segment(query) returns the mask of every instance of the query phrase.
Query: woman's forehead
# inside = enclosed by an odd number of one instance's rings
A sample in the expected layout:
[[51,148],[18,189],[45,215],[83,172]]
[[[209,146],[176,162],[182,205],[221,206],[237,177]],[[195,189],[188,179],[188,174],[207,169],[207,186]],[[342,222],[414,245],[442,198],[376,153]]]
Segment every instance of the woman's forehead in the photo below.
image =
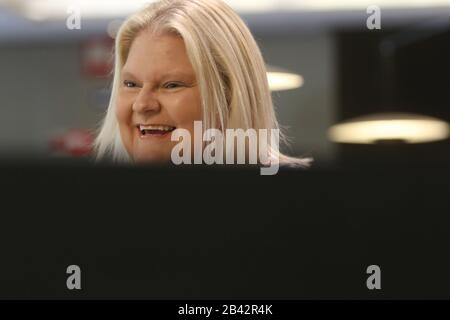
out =
[[156,35],[149,32],[145,32],[138,35],[133,42],[126,62],[122,69],[122,76],[128,75],[129,76],[140,77],[151,74],[158,77],[165,76],[191,77],[193,73],[192,67],[186,52],[183,39],[175,35],[168,34]]
[[128,58],[142,56],[142,58],[156,56],[160,59],[167,58],[167,59],[176,58],[182,61],[187,60],[187,56],[184,41],[181,37],[171,34],[166,33],[162,34],[157,34],[147,31],[141,31],[132,42],[129,53]]

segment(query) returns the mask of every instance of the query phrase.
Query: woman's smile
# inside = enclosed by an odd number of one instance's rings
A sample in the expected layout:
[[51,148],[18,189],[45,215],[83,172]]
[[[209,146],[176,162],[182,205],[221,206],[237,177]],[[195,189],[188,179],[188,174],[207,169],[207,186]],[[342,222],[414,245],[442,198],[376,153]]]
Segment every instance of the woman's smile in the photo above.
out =
[[171,133],[176,129],[176,127],[165,125],[161,125],[157,124],[159,125],[137,125],[136,128],[140,139],[161,138],[165,138],[170,137]]

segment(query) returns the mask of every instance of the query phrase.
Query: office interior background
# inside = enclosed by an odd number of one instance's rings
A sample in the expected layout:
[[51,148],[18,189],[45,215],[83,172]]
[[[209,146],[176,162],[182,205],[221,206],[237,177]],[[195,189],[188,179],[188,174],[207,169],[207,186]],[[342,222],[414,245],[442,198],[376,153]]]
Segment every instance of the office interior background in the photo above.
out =
[[[0,267],[0,298],[206,298],[385,298],[448,298],[450,260],[448,255],[450,140],[450,0],[226,0],[238,11],[252,31],[266,60],[278,118],[292,144],[283,151],[295,156],[311,156],[316,160],[310,171],[281,172],[274,178],[242,173],[219,175],[182,171],[149,170],[148,176],[126,170],[91,170],[52,165],[56,163],[83,163],[90,158],[93,135],[108,107],[111,81],[111,56],[115,33],[122,20],[150,0],[0,0],[0,159],[2,194],[0,233],[2,260]],[[66,289],[66,268],[73,263],[83,268],[83,290],[77,294]],[[367,267],[371,264],[383,267],[382,293],[366,289]],[[80,29],[73,28],[74,18],[80,13]],[[16,165],[17,158],[31,162],[31,166]],[[50,166],[33,165],[42,161]]]
[[[450,119],[449,75],[450,71],[450,1],[394,1],[378,0],[372,1],[280,0],[232,1],[227,2],[238,11],[250,28],[259,44],[267,64],[278,118],[292,144],[283,150],[292,155],[313,157],[317,166],[398,164],[405,165],[448,165],[450,161],[449,123]],[[0,0],[0,155],[2,159],[19,156],[27,157],[76,159],[90,157],[93,132],[97,128],[107,108],[111,81],[111,54],[116,30],[125,17],[149,1],[132,1]],[[80,13],[80,28],[71,29],[68,25],[71,15]],[[379,21],[372,20],[379,14]]]

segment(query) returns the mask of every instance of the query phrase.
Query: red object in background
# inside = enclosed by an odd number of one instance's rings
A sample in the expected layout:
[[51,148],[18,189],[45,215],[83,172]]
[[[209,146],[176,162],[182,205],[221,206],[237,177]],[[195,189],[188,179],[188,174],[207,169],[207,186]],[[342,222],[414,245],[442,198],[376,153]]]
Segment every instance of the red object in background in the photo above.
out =
[[57,136],[50,141],[50,144],[52,151],[60,154],[77,157],[86,156],[91,154],[93,146],[94,140],[95,139],[93,134],[90,130],[86,129],[70,129],[65,133],[59,136]]
[[108,77],[106,76],[110,75],[113,69],[113,59],[114,39],[107,37],[103,37],[101,38],[96,38],[89,40],[85,42],[81,45],[81,67],[84,75],[89,78]]

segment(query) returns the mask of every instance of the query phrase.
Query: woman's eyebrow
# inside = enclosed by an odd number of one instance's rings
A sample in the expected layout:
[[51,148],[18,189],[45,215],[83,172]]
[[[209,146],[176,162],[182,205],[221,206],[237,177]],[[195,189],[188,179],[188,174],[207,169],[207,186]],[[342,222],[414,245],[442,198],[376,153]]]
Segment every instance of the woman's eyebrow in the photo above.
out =
[[124,70],[121,72],[121,76],[124,78],[132,78],[136,79],[137,77],[132,73],[126,70]]
[[[190,79],[193,76],[189,73],[188,73],[180,71],[169,71],[169,72],[161,74],[160,79],[161,80],[166,80],[172,78]],[[136,75],[131,72],[127,70],[122,70],[121,75],[122,78],[139,79]]]
[[174,72],[170,72],[164,73],[161,77],[161,79],[166,80],[164,79],[175,78],[180,78],[186,80],[192,78],[192,74],[180,71],[172,71]]
[[177,76],[185,76],[186,74],[186,73],[179,71],[167,71],[169,72],[165,72],[161,75],[164,77]]

